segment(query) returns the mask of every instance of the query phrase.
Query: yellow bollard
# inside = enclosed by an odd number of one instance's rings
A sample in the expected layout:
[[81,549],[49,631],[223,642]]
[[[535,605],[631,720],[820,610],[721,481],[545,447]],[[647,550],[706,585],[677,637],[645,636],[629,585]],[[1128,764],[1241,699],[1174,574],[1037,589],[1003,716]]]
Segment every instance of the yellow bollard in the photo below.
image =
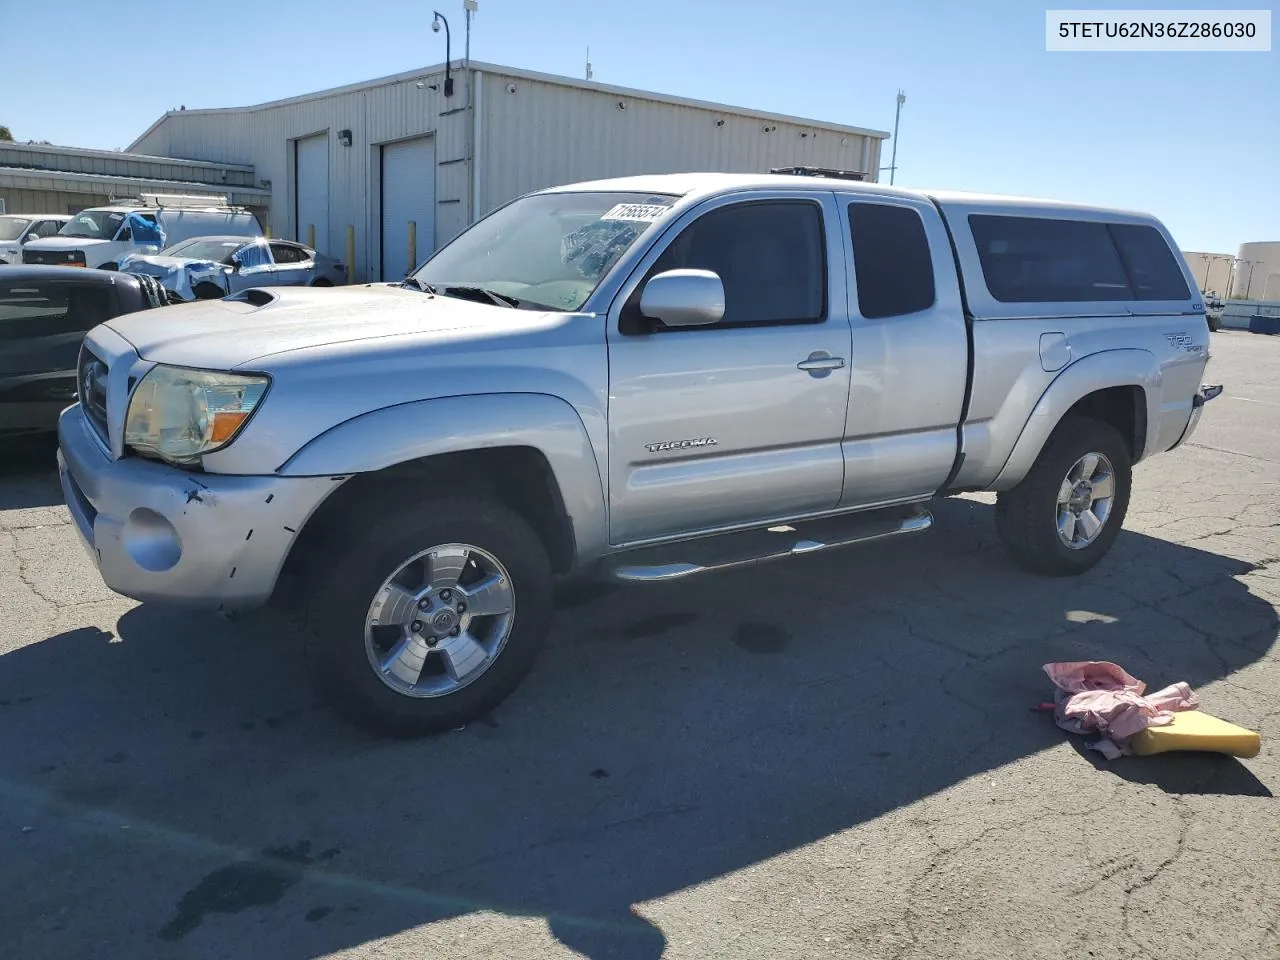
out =
[[417,265],[417,226],[416,221],[408,221],[407,228],[408,262],[406,272],[406,276],[412,273]]
[[314,224],[308,224],[306,232],[306,245],[314,250],[315,247],[315,228]]
[[354,278],[355,235],[354,225],[348,225],[346,233],[346,250],[347,284],[353,283]]

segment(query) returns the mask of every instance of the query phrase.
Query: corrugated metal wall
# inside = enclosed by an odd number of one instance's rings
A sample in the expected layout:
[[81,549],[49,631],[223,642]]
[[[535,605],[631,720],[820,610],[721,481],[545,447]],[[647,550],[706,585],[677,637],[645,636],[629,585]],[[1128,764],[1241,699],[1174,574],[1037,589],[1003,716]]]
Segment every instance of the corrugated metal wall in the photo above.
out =
[[51,170],[146,179],[197,182],[230,186],[256,186],[253,168],[246,166],[198,162],[112,151],[104,151],[36,144],[0,143],[0,167],[13,167],[34,170]]
[[[330,190],[329,217],[330,254],[344,259],[347,226],[355,228],[355,275],[360,280],[375,276],[380,253],[378,161],[380,144],[423,135],[435,136],[437,164],[436,244],[450,238],[467,225],[468,192],[466,74],[455,70],[455,95],[448,99],[442,95],[443,73],[365,89],[244,110],[186,111],[168,114],[160,124],[133,146],[134,150],[188,158],[212,158],[253,165],[259,179],[271,181],[270,229],[274,236],[294,236],[293,140],[320,133],[328,135]],[[346,148],[339,143],[339,131],[352,130],[352,145]]]
[[515,196],[544,187],[581,180],[636,174],[698,171],[763,173],[777,167],[803,165],[870,172],[868,179],[877,179],[879,138],[678,104],[493,73],[483,75],[481,97],[481,207],[486,211]]
[[[443,97],[443,73],[397,76],[384,82],[252,108],[170,112],[129,149],[137,153],[253,165],[258,179],[270,182],[269,228],[275,236],[294,236],[293,141],[324,132],[329,147],[330,193],[328,233],[332,255],[344,257],[347,226],[355,229],[355,278],[376,278],[380,259],[379,151],[381,144],[426,135],[435,136],[436,174],[435,246],[444,243],[481,214],[515,196],[550,185],[606,176],[685,171],[766,172],[773,167],[808,165],[867,172],[874,180],[880,161],[880,138],[717,107],[666,102],[635,93],[618,93],[487,67],[477,74],[455,69],[455,96]],[[479,198],[471,197],[471,137],[476,134],[480,173]],[[467,109],[467,87],[473,75],[483,78],[477,92],[477,125]],[[339,130],[351,130],[352,147],[339,144]]]
[[103,204],[109,199],[105,195],[71,193],[56,191],[30,190],[0,188],[0,196],[4,199],[7,212],[11,214],[32,213],[76,213],[85,208]]

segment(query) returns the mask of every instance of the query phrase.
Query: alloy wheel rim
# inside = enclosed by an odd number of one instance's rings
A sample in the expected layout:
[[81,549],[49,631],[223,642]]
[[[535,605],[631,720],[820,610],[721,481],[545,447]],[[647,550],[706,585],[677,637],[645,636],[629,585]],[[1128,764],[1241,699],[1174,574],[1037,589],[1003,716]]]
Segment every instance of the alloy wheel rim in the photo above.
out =
[[1115,496],[1115,472],[1111,461],[1102,453],[1090,452],[1081,457],[1071,468],[1061,483],[1057,499],[1057,529],[1060,541],[1070,549],[1084,549],[1095,542],[1105,527],[1111,514]]
[[381,681],[397,693],[416,698],[448,696],[474,682],[492,667],[509,639],[514,622],[515,592],[509,572],[493,554],[471,544],[450,543],[433,546],[406,559],[379,587],[367,611],[364,634],[367,660]]

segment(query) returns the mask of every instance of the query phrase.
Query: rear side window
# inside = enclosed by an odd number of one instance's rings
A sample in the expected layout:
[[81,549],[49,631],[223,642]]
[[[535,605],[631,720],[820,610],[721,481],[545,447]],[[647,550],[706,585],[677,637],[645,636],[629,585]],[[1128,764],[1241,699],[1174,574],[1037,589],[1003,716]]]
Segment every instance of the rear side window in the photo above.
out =
[[277,264],[285,264],[302,263],[309,259],[308,255],[304,249],[284,243],[271,243],[270,247],[273,258]]
[[1134,296],[1118,252],[1106,224],[1098,222],[973,214],[969,219],[987,287],[993,297],[1000,302],[1052,302],[1133,300]]
[[0,283],[0,341],[14,341],[86,331],[111,317],[109,287],[95,285],[16,281],[10,284]]
[[864,318],[873,319],[911,314],[931,307],[935,301],[935,285],[929,246],[923,223],[918,213],[911,208],[877,203],[853,203],[848,207],[859,309]]
[[1163,236],[1154,227],[1132,224],[1110,224],[1109,229],[1127,270],[1134,300],[1185,300],[1189,298],[1189,292],[1182,272]]

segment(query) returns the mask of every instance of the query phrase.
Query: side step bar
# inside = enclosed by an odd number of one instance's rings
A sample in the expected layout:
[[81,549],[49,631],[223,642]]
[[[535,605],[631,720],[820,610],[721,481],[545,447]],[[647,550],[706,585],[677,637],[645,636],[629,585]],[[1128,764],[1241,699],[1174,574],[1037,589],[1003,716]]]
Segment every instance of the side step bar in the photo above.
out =
[[933,515],[921,507],[906,510],[878,511],[743,531],[678,543],[645,548],[621,554],[606,562],[608,574],[614,579],[625,582],[654,582],[675,580],[703,573],[752,565],[835,548],[925,532],[933,525]]

